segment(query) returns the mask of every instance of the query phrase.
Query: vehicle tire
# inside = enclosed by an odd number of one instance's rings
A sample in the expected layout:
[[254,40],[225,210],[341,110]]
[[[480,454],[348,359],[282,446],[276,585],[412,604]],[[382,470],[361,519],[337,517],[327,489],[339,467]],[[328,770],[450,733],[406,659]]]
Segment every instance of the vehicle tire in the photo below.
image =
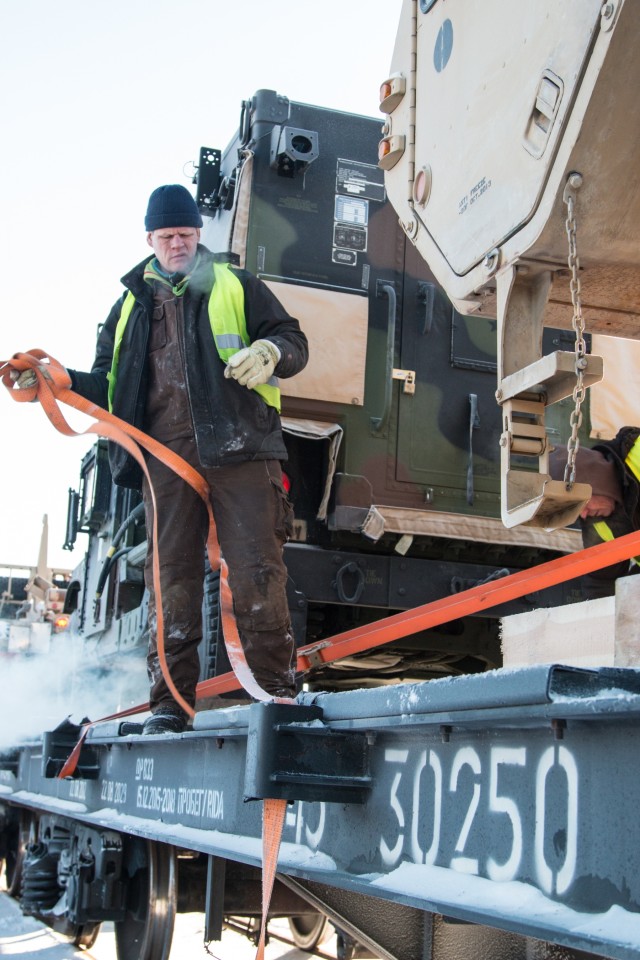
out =
[[312,913],[289,917],[288,921],[293,941],[299,949],[310,951],[327,939],[332,932],[330,926],[328,918],[322,913],[317,911]]
[[200,661],[201,665],[200,680],[205,680],[227,672],[231,670],[226,650],[222,629],[220,609],[220,571],[212,572],[207,560],[205,571],[203,609],[203,640],[200,647]]
[[370,956],[369,952],[361,952],[359,943],[343,931],[337,929],[336,952],[337,960],[354,960],[361,956]]

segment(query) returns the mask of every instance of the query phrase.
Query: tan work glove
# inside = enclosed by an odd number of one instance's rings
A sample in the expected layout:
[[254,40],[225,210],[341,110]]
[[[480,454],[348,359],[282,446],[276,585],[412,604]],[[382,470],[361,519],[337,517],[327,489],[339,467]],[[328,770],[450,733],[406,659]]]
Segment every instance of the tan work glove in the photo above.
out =
[[[18,389],[27,389],[36,385],[37,377],[34,369],[30,368],[21,372],[14,370],[10,371],[10,377],[14,382]],[[39,365],[38,368],[48,380],[52,380],[50,373],[45,365]]]
[[230,358],[224,372],[225,377],[237,380],[239,384],[246,386],[250,389],[265,383],[272,377],[275,367],[280,359],[280,351],[272,342],[265,340],[257,340],[250,346],[240,350]]

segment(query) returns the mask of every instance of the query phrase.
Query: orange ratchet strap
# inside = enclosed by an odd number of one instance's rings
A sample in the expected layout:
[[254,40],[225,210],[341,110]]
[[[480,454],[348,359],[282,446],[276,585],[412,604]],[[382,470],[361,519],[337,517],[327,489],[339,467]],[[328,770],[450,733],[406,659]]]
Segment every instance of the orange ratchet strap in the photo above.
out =
[[[153,529],[154,543],[158,544],[156,499],[141,446],[173,470],[199,494],[207,508],[209,523],[207,552],[212,571],[220,570],[220,604],[224,639],[235,679],[255,700],[268,701],[273,699],[256,681],[244,655],[233,610],[233,600],[228,581],[228,568],[220,552],[207,483],[202,476],[180,457],[139,430],[70,390],[71,381],[62,364],[41,350],[33,349],[26,353],[16,353],[9,362],[0,362],[2,381],[14,399],[20,402],[39,400],[49,419],[58,431],[70,437],[93,433],[119,443],[136,459],[147,479],[154,508]],[[269,904],[277,867],[277,861],[287,801],[267,798],[263,803],[263,884],[262,925],[256,960],[263,960]],[[190,717],[196,713],[178,692],[170,675],[164,649],[164,624],[160,579],[160,558],[156,548],[153,558],[153,580],[157,601],[157,631],[158,653],[164,678],[175,699]],[[61,401],[85,414],[95,418],[95,422],[79,433],[71,428],[60,411],[57,401]],[[72,774],[77,766],[82,746],[92,723],[84,725],[78,742],[58,775],[61,780]],[[17,390],[11,377],[11,371],[21,372],[28,369],[34,370],[37,380],[33,387]],[[101,719],[113,719],[141,712],[148,704]],[[40,368],[46,365],[46,375]]]
[[[93,433],[119,443],[135,458],[147,479],[154,508],[153,537],[157,544],[157,511],[154,491],[141,447],[166,464],[196,491],[205,503],[209,520],[209,532],[207,540],[207,552],[212,571],[220,570],[221,613],[224,634],[230,661],[236,676],[246,691],[256,700],[269,700],[273,699],[257,683],[247,663],[239,636],[235,619],[226,563],[220,552],[209,494],[209,488],[204,478],[183,459],[141,431],[72,391],[70,378],[62,365],[42,350],[33,349],[26,353],[17,353],[8,361],[0,363],[1,378],[13,399],[19,402],[39,400],[49,419],[58,431],[68,436],[77,436]],[[161,597],[160,574],[160,559],[156,549],[153,560],[153,581],[157,598],[157,623],[158,653],[164,677],[173,696],[188,716],[193,717],[195,712],[176,689],[167,666],[164,639],[164,619]],[[97,420],[85,430],[78,432],[73,430],[65,419],[58,405],[58,400]],[[14,389],[11,371],[21,372],[31,368],[38,379],[32,388]]]
[[[304,673],[314,667],[360,653],[411,635],[491,608],[519,598],[527,594],[553,586],[634,557],[640,552],[640,530],[611,541],[593,546],[539,565],[431,602],[336,635],[326,640],[299,647],[297,651],[297,670]],[[232,672],[199,683],[196,699],[238,689],[239,685]]]

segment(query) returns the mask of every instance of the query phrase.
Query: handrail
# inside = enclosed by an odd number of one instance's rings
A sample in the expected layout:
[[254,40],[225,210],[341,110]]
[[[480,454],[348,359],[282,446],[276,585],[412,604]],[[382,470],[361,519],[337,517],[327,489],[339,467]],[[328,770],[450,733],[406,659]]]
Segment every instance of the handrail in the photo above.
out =
[[392,398],[396,321],[397,298],[395,288],[392,283],[382,283],[378,290],[378,296],[387,295],[389,302],[387,332],[386,359],[385,364],[385,383],[384,406],[381,417],[371,417],[370,420],[372,432],[378,434],[382,433],[386,427],[391,408]]

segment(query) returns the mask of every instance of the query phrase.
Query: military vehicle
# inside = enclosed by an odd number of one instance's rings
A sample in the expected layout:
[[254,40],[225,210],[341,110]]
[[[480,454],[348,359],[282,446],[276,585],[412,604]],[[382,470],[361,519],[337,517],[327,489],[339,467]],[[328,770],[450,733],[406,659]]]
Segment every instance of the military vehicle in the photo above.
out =
[[[634,96],[639,69],[636,48],[638,8],[634,2],[573,0],[560,5],[546,0],[528,8],[495,0],[481,4],[404,0],[390,74],[381,87],[381,108],[387,117],[380,152],[387,190],[405,231],[455,305],[464,315],[497,317],[497,394],[502,416],[502,518],[505,525],[562,526],[576,517],[589,491],[551,480],[548,471],[550,405],[561,397],[574,396],[576,427],[587,388],[602,379],[603,365],[595,350],[611,351],[609,337],[639,338],[640,192],[630,164],[640,141],[640,116]],[[616,412],[619,418],[631,407],[634,418],[616,424],[635,423],[640,414],[627,386],[640,357],[632,344],[624,344],[617,356],[628,354],[623,373],[614,366],[608,372],[609,384],[622,374],[627,390]],[[543,346],[543,326],[573,329],[574,349]],[[600,342],[591,355],[585,337],[587,329]]]

